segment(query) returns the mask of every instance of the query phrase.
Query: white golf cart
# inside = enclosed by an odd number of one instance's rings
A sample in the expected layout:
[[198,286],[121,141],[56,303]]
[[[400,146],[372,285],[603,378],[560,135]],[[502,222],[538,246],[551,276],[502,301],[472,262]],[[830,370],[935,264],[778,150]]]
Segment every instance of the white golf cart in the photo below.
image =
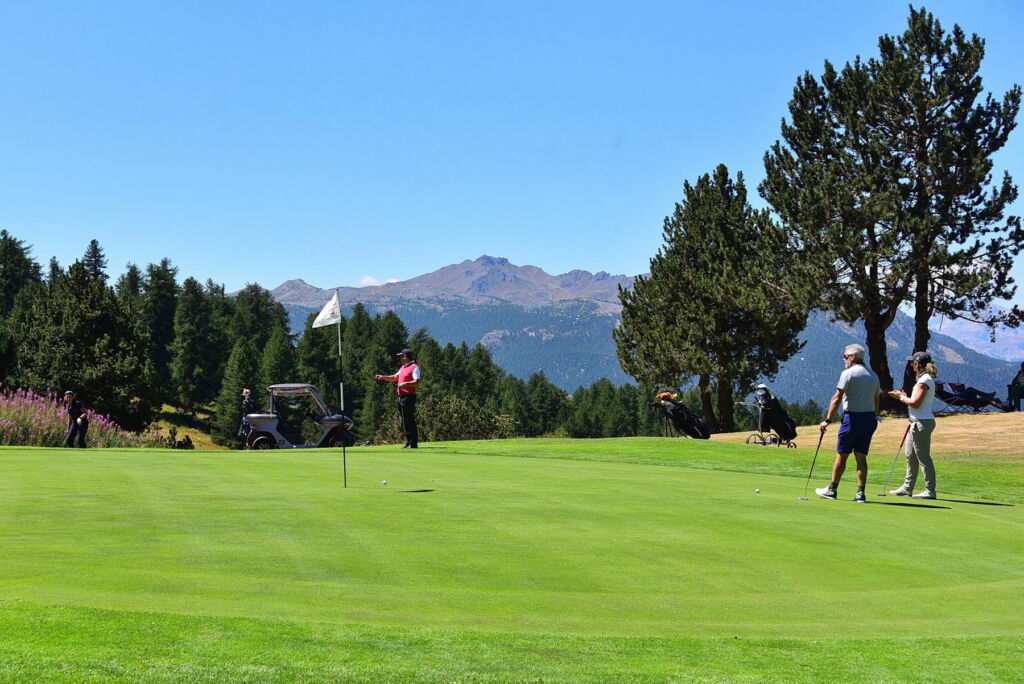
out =
[[[351,431],[354,422],[344,415],[332,413],[313,385],[299,383],[269,385],[269,411],[265,413],[246,413],[243,417],[241,432],[245,437],[247,447],[252,449],[338,447],[354,445],[355,438]],[[303,436],[303,421],[317,425],[321,433],[309,444]]]

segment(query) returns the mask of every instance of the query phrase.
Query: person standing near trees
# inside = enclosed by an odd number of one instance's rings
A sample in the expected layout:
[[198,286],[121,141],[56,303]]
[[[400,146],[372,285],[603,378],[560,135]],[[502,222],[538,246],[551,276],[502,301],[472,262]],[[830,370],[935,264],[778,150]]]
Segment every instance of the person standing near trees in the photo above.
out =
[[1008,387],[1008,402],[1016,412],[1021,410],[1021,398],[1024,397],[1024,362],[1022,362],[1019,371],[1015,376]]
[[68,425],[65,445],[70,448],[74,447],[77,438],[78,448],[86,448],[86,444],[85,439],[89,423],[82,402],[77,399],[73,391],[69,390],[64,393],[64,406],[68,414]]
[[895,496],[912,496],[919,468],[924,471],[925,489],[912,497],[916,499],[936,499],[936,481],[934,464],[930,454],[931,436],[936,424],[933,408],[935,393],[935,382],[938,372],[929,354],[920,350],[907,359],[913,363],[916,376],[916,382],[911,395],[907,395],[901,390],[889,391],[889,396],[907,405],[910,423],[909,430],[909,440],[906,447],[907,472],[904,485],[888,493]]
[[406,443],[402,448],[418,449],[418,434],[415,415],[416,388],[420,381],[420,369],[413,359],[413,353],[410,349],[406,348],[395,355],[401,358],[402,365],[396,374],[390,375],[376,374],[374,379],[397,383],[397,390],[399,406]]
[[873,434],[877,427],[877,417],[880,395],[880,385],[878,377],[864,365],[865,348],[858,343],[845,347],[843,357],[846,367],[840,376],[835,393],[832,398],[824,421],[820,423],[820,429],[823,434],[842,402],[844,414],[837,438],[837,456],[834,464],[831,483],[826,487],[815,489],[816,494],[827,499],[836,500],[838,484],[845,470],[847,460],[851,452],[856,456],[858,489],[853,502],[866,503],[865,489],[868,469],[866,460]]

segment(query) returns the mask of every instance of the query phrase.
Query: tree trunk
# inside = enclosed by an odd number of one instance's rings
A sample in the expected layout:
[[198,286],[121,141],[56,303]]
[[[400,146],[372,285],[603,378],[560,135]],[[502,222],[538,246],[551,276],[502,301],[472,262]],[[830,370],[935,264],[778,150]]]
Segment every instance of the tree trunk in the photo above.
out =
[[712,431],[717,433],[717,420],[715,416],[711,399],[711,393],[710,380],[708,375],[700,375],[698,383],[700,394],[703,414],[705,420]]
[[883,392],[891,390],[894,385],[887,358],[886,332],[888,325],[884,317],[870,312],[865,316],[864,321],[866,333],[866,342],[869,358],[869,365],[878,377]]
[[[931,308],[929,298],[929,286],[927,269],[919,270],[916,279],[915,304],[915,336],[913,352],[922,351],[927,351],[927,347],[930,340],[930,333],[928,325],[931,314]],[[916,376],[911,362],[907,361],[904,373],[903,391],[910,394],[916,381]]]
[[734,400],[731,382],[726,378],[719,376],[717,383],[717,398],[719,418],[719,426],[721,432],[732,432],[735,430],[734,417]]
[[887,316],[871,314],[865,316],[866,342],[869,358],[869,365],[878,377],[882,394],[879,403],[880,410],[885,412],[906,415],[906,408],[902,402],[893,399],[885,393],[893,389],[893,379],[891,374],[887,356],[886,331],[891,321],[886,322]]

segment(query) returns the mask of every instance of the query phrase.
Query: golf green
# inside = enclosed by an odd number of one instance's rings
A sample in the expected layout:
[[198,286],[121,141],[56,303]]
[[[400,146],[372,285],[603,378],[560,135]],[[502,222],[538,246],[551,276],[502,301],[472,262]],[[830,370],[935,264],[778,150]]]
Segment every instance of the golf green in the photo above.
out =
[[331,451],[220,452],[0,449],[0,678],[113,679],[520,679],[815,678],[832,674],[865,679],[962,678],[1013,680],[1024,674],[1024,506],[950,493],[928,502],[869,495],[869,505],[801,497],[811,450],[757,450],[757,459],[779,459],[778,475],[755,463],[742,472],[750,447],[651,439],[437,444],[411,452],[388,448],[350,449],[345,488],[341,454]]

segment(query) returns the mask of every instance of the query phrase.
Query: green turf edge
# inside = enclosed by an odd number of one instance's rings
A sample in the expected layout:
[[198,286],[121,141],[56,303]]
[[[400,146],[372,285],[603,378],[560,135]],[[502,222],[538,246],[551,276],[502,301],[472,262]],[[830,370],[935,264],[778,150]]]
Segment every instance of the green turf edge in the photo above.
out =
[[721,680],[854,681],[1019,681],[1024,668],[1024,641],[1017,637],[865,639],[837,639],[655,638],[576,637],[374,627],[359,625],[249,618],[205,617],[44,605],[4,600],[0,604],[0,681],[340,681],[717,681]]

